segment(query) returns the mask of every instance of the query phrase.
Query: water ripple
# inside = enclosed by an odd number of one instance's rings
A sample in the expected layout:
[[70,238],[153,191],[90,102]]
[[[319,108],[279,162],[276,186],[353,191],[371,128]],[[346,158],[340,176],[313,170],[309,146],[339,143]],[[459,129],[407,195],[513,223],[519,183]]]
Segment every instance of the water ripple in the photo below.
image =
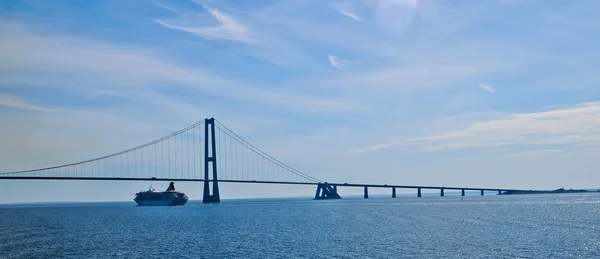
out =
[[134,207],[133,202],[23,206],[13,205],[0,205],[0,258],[137,258],[173,256],[179,258],[410,258],[418,257],[477,258],[570,258],[574,257],[593,258],[600,256],[600,195],[524,195],[520,196],[466,196],[463,201],[458,197],[438,197],[383,199],[347,199],[332,201],[292,200],[267,200],[225,201],[220,204],[207,205],[192,201],[187,206],[173,207]]

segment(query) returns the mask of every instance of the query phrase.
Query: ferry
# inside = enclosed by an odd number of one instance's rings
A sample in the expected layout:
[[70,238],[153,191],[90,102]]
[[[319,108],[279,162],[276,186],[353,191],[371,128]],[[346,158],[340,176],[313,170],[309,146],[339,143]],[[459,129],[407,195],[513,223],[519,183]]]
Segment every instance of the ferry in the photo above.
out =
[[149,189],[150,190],[137,192],[134,201],[140,206],[166,206],[185,205],[188,200],[188,196],[184,193],[175,190],[174,183],[170,182],[169,186],[166,190],[161,192],[154,189],[153,190],[151,185]]

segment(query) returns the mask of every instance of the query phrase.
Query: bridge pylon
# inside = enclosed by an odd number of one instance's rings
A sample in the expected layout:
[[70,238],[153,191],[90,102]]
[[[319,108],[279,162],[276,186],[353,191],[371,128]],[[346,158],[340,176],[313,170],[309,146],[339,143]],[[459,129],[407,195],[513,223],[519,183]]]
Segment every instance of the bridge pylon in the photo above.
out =
[[333,185],[333,186],[327,183],[319,183],[317,186],[317,190],[315,195],[315,199],[317,200],[330,199],[341,199],[341,198],[337,192],[337,186]]
[[[220,198],[218,185],[217,168],[216,147],[215,136],[215,132],[214,117],[209,119],[205,119],[205,152],[204,163],[204,182],[203,203],[220,203]],[[211,181],[209,178],[209,169],[212,169],[212,194],[210,193],[209,182]]]

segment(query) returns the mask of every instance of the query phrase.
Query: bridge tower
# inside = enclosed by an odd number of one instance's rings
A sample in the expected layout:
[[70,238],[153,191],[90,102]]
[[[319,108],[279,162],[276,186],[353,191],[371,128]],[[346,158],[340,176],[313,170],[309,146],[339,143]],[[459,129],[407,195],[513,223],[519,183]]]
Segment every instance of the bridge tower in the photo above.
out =
[[[217,176],[217,162],[216,153],[215,132],[214,117],[209,119],[205,119],[205,148],[204,171],[204,182],[203,203],[219,203],[220,201]],[[210,193],[209,182],[209,169],[212,169],[212,194]],[[210,143],[210,153],[209,150],[209,141]]]

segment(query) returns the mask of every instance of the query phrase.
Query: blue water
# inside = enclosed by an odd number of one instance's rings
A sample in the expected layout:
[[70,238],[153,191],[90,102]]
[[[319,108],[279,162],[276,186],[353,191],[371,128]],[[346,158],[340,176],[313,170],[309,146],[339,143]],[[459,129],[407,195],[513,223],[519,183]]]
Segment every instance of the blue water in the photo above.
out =
[[524,258],[600,258],[600,194],[565,194],[559,195],[486,196],[449,197],[352,199],[317,201],[300,199],[238,200],[226,200],[219,204],[207,205],[194,201],[180,207],[138,207],[134,202],[104,203],[13,205],[0,205],[0,258],[222,258],[400,258],[432,258],[436,256],[447,258]]

